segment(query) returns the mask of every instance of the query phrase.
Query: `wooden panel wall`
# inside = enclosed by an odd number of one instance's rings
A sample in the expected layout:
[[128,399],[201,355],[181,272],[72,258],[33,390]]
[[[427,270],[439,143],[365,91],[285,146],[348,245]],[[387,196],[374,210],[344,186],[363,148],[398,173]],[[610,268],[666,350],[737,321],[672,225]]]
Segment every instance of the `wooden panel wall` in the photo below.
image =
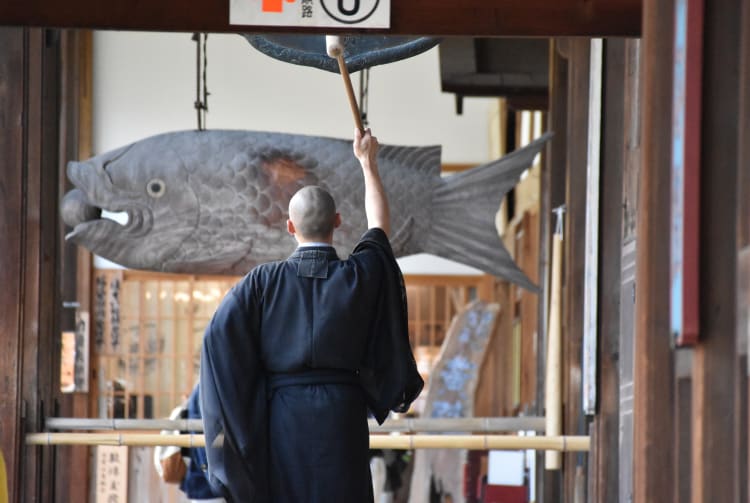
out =
[[3,203],[0,207],[0,230],[4,243],[0,251],[0,348],[0,444],[6,459],[11,502],[52,501],[55,489],[53,451],[43,448],[26,448],[21,444],[25,431],[39,430],[46,414],[56,414],[55,396],[59,387],[58,307],[60,303],[58,265],[58,226],[57,198],[49,195],[57,193],[58,184],[59,92],[59,31],[2,27],[0,31],[0,157],[3,161],[3,175],[0,182]]
[[633,377],[635,305],[635,262],[636,240],[635,218],[638,201],[638,181],[640,173],[641,148],[640,137],[640,41],[631,39],[625,43],[625,78],[627,83],[625,88],[624,124],[622,192],[622,223],[619,230],[622,236],[622,242],[620,254],[620,337],[618,366],[620,371],[619,380],[619,414],[620,436],[618,444],[618,484],[619,488],[617,501],[632,501],[633,495]]
[[622,194],[622,232],[620,296],[619,391],[619,473],[618,477],[619,501],[624,502],[632,501],[633,495],[633,396],[635,297],[635,260],[637,243],[636,234],[636,209],[638,205],[638,181],[640,177],[641,152],[640,121],[641,91],[641,41],[632,38],[625,43],[625,76],[627,84],[624,90],[624,140]]

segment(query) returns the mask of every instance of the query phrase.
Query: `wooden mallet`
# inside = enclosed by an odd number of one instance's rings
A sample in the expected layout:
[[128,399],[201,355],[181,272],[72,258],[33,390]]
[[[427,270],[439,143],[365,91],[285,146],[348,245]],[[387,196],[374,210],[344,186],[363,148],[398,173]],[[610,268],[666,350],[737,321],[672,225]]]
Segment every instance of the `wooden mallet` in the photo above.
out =
[[356,127],[358,128],[362,135],[364,135],[364,130],[359,109],[354,94],[349,73],[344,60],[344,46],[339,36],[330,36],[326,35],[326,49],[329,56],[337,60],[340,72],[342,76],[347,94],[351,110],[354,117]]

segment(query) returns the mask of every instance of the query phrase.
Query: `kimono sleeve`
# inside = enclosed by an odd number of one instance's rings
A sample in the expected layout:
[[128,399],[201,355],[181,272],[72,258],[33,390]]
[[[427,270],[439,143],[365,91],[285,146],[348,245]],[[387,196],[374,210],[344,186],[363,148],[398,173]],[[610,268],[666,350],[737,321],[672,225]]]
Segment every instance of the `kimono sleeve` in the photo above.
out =
[[406,293],[402,275],[385,234],[380,228],[373,228],[366,232],[352,254],[370,250],[376,254],[383,272],[382,277],[380,301],[376,309],[376,320],[369,339],[365,359],[360,370],[360,380],[367,397],[369,409],[375,418],[381,425],[390,411],[406,412],[423,388],[424,383],[418,371],[409,341]]
[[201,412],[204,425],[208,466],[208,478],[213,490],[221,494],[230,502],[244,502],[267,501],[266,471],[267,461],[267,434],[266,385],[259,352],[257,313],[253,311],[256,305],[247,289],[239,285],[228,294],[215,313],[204,335],[201,358],[200,381]]

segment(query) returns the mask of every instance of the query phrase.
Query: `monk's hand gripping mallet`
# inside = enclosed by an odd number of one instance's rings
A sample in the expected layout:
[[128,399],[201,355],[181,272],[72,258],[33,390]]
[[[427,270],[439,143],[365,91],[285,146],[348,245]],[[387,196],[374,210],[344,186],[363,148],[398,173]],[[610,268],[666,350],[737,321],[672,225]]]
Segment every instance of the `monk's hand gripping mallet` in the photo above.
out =
[[344,46],[339,36],[326,36],[326,49],[329,56],[336,59],[344,82],[351,110],[354,117],[355,123],[361,134],[364,135],[364,130],[359,109],[354,94],[349,73],[344,60]]

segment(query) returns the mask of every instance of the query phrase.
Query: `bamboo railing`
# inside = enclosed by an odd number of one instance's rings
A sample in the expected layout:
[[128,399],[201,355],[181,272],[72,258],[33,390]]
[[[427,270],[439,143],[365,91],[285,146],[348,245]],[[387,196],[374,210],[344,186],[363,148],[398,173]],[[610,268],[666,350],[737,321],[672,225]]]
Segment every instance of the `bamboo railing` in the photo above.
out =
[[[377,434],[370,436],[370,449],[457,449],[486,450],[490,449],[523,450],[530,449],[560,451],[589,451],[590,438],[586,436],[554,436],[480,435]],[[69,445],[154,446],[205,447],[205,440],[203,434],[181,434],[173,435],[150,433],[54,433],[49,432],[26,434],[26,445]]]
[[[406,433],[426,432],[439,433],[487,433],[529,431],[543,433],[545,428],[545,419],[541,417],[480,417],[476,418],[442,418],[438,419],[416,418],[390,419],[382,425],[373,420],[368,421],[371,433],[389,433],[393,432]],[[196,432],[203,432],[203,425],[201,419],[126,419],[51,417],[46,420],[45,426],[47,430],[154,430],[172,430]]]

